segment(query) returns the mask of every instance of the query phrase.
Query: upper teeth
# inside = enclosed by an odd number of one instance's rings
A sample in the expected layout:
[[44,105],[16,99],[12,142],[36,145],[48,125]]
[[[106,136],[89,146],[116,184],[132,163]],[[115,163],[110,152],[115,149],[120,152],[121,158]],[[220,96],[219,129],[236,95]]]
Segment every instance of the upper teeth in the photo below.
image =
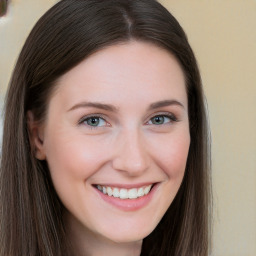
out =
[[141,197],[148,194],[152,186],[152,183],[151,185],[145,186],[138,188],[133,188],[129,189],[112,187],[97,185],[97,189],[106,194],[109,196],[117,197],[121,199],[135,199],[139,197]]

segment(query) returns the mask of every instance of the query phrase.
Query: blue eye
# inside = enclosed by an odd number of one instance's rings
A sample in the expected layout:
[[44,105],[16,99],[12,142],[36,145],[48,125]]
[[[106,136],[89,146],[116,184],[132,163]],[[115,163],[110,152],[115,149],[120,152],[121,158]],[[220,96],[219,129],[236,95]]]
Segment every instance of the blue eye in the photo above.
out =
[[173,121],[177,121],[175,117],[174,116],[162,115],[159,115],[155,116],[149,120],[151,121],[147,122],[149,123],[147,124],[160,125],[173,122]]
[[94,127],[99,127],[106,126],[106,122],[103,118],[95,116],[90,116],[92,117],[89,117],[85,119],[84,119],[80,122],[83,123],[89,126]]

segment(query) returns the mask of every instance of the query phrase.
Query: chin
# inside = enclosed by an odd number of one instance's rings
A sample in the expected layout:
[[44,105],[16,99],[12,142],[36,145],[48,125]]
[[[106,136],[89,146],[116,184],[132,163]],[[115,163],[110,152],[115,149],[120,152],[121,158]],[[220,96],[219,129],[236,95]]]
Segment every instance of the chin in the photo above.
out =
[[120,232],[120,228],[117,232],[107,233],[103,235],[115,243],[126,243],[139,242],[143,240],[146,237],[153,231],[155,227],[148,227],[147,229],[135,228],[127,230],[122,230],[122,227]]

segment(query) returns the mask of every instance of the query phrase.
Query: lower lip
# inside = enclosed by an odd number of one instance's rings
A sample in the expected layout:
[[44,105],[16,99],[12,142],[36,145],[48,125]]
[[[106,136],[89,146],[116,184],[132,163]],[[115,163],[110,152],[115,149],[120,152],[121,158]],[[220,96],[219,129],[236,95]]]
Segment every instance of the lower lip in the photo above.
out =
[[135,211],[140,209],[146,206],[151,201],[158,186],[158,184],[155,184],[148,194],[144,196],[140,197],[136,199],[122,199],[111,196],[109,196],[103,193],[96,188],[95,189],[103,200],[108,203],[124,211]]

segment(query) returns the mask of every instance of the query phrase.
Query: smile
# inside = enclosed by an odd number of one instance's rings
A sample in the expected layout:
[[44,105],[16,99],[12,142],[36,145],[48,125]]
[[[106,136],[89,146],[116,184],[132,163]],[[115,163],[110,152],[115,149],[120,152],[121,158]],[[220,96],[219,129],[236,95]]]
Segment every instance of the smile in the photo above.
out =
[[132,188],[130,189],[113,187],[98,185],[96,185],[96,188],[104,194],[110,196],[108,197],[113,197],[123,199],[136,199],[140,197],[142,197],[148,194],[150,191],[153,185],[153,184],[145,186],[144,186],[137,188]]

